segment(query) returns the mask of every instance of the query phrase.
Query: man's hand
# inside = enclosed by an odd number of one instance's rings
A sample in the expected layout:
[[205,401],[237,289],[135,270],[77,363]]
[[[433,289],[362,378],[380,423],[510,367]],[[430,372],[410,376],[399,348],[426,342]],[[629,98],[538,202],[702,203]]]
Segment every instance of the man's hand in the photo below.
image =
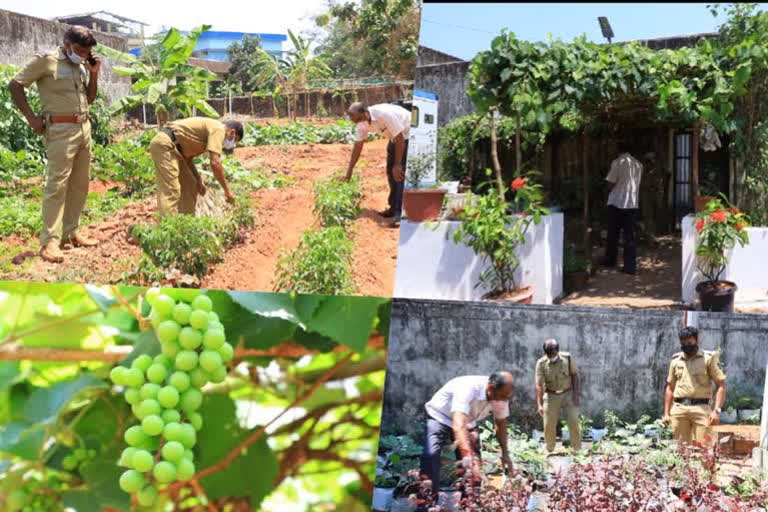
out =
[[28,123],[34,132],[41,136],[45,130],[45,122],[42,116],[32,116],[27,119]]
[[95,64],[90,64],[86,58],[85,62],[85,66],[88,71],[92,74],[98,74],[100,70],[102,63],[101,57],[95,54],[92,54],[93,59],[95,60]]
[[543,417],[544,415],[544,409],[542,404],[538,404],[537,407],[537,412],[539,416]]
[[664,414],[664,415],[662,418],[662,423],[665,425],[669,425],[671,421],[670,415],[668,414]]
[[713,411],[709,417],[708,420],[708,426],[716,426],[720,424],[720,417],[718,412],[717,411]]
[[345,175],[341,176],[340,176],[336,179],[340,182],[348,182],[351,178],[351,172],[350,172]]
[[199,180],[198,183],[198,191],[199,195],[204,196],[207,190],[205,185],[202,180]]
[[403,181],[405,176],[404,175],[403,168],[402,164],[394,164],[393,167],[393,175],[394,179],[398,182],[402,182]]

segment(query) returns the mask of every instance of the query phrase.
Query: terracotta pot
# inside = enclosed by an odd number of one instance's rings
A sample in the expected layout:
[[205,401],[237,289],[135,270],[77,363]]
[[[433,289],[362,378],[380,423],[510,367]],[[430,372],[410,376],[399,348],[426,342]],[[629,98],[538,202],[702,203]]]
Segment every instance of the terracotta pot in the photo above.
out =
[[701,305],[703,311],[720,312],[733,312],[735,294],[738,288],[736,284],[730,281],[704,281],[697,284],[695,289],[698,294]]
[[706,209],[706,204],[714,198],[713,196],[695,196],[695,212],[700,212]]
[[534,291],[532,286],[524,286],[510,292],[499,293],[498,291],[489,292],[482,297],[483,300],[505,302],[512,302],[522,304],[531,304],[533,300],[533,295]]
[[432,220],[436,220],[439,216],[441,211],[446,192],[445,190],[437,189],[406,189],[404,193],[403,204],[408,221],[420,222]]

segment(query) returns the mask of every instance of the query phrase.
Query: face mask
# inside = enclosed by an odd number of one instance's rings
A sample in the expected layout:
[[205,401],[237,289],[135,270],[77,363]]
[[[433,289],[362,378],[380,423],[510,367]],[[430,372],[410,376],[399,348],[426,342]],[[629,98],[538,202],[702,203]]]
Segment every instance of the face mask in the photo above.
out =
[[548,357],[550,362],[554,363],[555,362],[559,359],[559,354],[555,354],[557,355],[549,356]]
[[84,61],[84,59],[75,53],[73,52],[68,52],[67,55],[68,58],[73,64],[78,65],[82,64]]
[[681,350],[685,353],[691,355],[689,354],[694,354],[696,353],[698,349],[698,345],[694,345],[681,345]]
[[235,144],[234,140],[225,139],[223,146],[225,150],[233,150],[236,146],[236,142]]

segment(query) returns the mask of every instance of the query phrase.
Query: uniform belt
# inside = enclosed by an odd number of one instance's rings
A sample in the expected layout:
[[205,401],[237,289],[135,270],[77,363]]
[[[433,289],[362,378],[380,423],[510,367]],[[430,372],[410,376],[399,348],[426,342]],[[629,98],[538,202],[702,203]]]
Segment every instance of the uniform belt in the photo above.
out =
[[562,390],[557,391],[557,390],[546,389],[546,392],[550,394],[560,395],[572,390],[569,387],[568,389]]
[[177,150],[183,156],[180,145],[177,140],[175,133],[169,128],[165,127],[160,130],[164,133],[171,139]]
[[679,403],[685,405],[701,405],[710,403],[708,398],[674,398],[674,403]]
[[77,114],[75,115],[50,115],[45,118],[47,122],[52,124],[61,123],[85,123],[88,119],[88,114]]

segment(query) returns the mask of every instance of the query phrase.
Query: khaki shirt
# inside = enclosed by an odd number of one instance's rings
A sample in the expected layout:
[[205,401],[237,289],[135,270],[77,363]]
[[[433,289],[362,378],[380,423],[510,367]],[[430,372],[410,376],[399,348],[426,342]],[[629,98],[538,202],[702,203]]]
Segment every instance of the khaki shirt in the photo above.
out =
[[552,363],[546,355],[541,357],[536,363],[535,376],[536,384],[542,387],[544,390],[563,391],[571,388],[572,381],[571,377],[577,375],[577,370],[576,365],[572,362],[570,353],[560,351],[558,360]]
[[26,87],[30,87],[33,83],[37,84],[42,110],[46,114],[67,115],[84,114],[88,112],[87,90],[88,74],[83,64],[76,65],[71,62],[64,53],[63,48],[59,48],[57,51],[40,53],[33,57],[12,79]]
[[670,364],[667,382],[673,389],[673,398],[711,398],[712,392],[712,384],[719,381],[723,381],[727,378],[719,364],[719,354],[712,351],[699,350],[693,357],[688,358],[681,352],[674,354]]
[[214,119],[202,117],[194,117],[170,122],[166,126],[173,131],[176,136],[177,141],[181,148],[182,153],[185,158],[190,158],[195,157],[207,151],[216,153],[221,155],[223,150],[223,144],[226,137],[226,132],[225,125],[221,122]]

